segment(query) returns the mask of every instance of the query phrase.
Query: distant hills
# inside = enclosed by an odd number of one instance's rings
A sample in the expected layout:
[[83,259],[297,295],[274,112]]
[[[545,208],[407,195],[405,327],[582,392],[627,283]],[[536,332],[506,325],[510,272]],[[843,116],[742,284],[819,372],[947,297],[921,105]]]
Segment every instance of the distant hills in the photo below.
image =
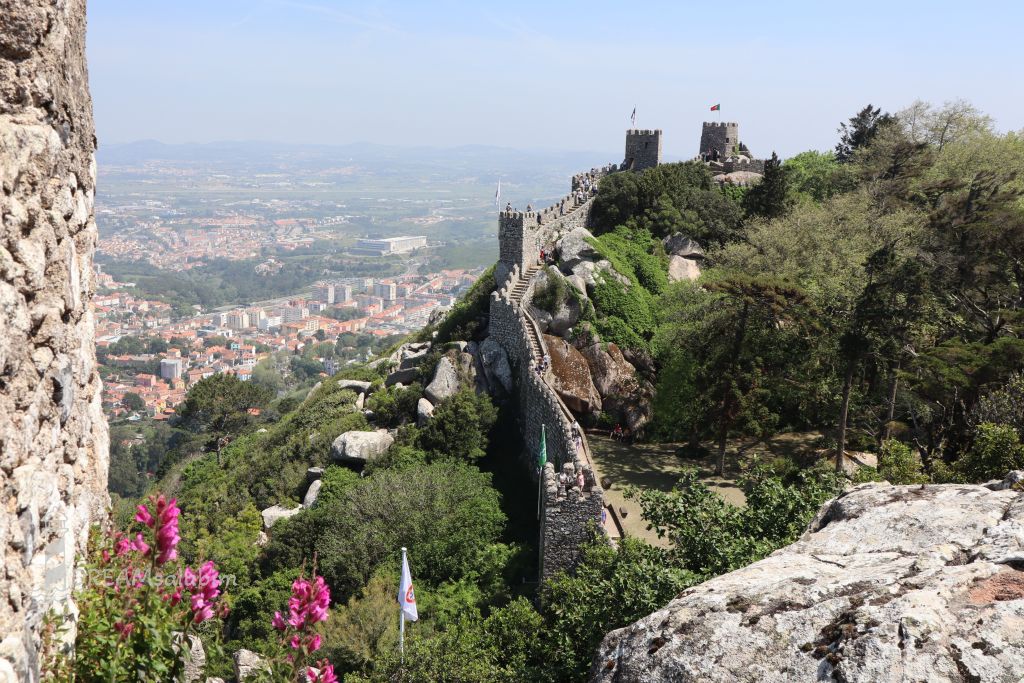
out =
[[350,165],[381,173],[399,166],[405,173],[418,167],[424,170],[443,168],[449,173],[458,170],[474,173],[499,171],[503,177],[511,177],[518,173],[533,175],[538,171],[568,176],[582,169],[619,161],[620,152],[591,152],[548,150],[521,150],[485,145],[467,145],[447,148],[424,146],[395,146],[366,143],[342,145],[313,145],[250,141],[230,141],[203,143],[168,144],[155,140],[143,140],[117,144],[101,144],[97,153],[99,165],[137,165],[148,162],[204,166],[245,167],[253,171],[279,171],[284,167],[294,166],[310,170]]

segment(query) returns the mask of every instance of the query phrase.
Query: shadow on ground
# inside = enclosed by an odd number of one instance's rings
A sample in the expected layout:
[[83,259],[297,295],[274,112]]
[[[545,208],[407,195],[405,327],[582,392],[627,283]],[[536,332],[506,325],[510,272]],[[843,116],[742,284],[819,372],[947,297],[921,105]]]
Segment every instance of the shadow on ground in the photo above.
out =
[[606,502],[627,513],[619,518],[626,534],[642,538],[656,545],[667,546],[667,541],[658,538],[655,532],[648,529],[636,501],[626,500],[623,494],[627,487],[633,486],[643,490],[670,491],[684,468],[697,468],[700,478],[707,486],[733,505],[744,505],[744,495],[738,484],[740,476],[755,462],[782,456],[798,459],[805,457],[812,452],[821,435],[812,433],[782,434],[767,440],[733,440],[727,445],[725,474],[721,476],[715,475],[715,458],[713,450],[708,443],[705,456],[698,458],[681,457],[682,443],[650,443],[630,444],[620,443],[600,434],[588,434],[588,440],[599,478],[611,482],[605,489]]

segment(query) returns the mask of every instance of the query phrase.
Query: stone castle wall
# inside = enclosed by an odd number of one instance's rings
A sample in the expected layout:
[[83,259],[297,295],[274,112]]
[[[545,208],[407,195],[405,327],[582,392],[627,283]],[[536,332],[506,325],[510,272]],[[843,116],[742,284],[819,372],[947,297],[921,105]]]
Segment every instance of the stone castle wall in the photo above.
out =
[[722,173],[730,173],[736,171],[744,171],[758,173],[764,175],[765,160],[759,159],[740,160],[732,159],[728,159],[722,165]]
[[103,519],[107,506],[108,435],[100,403],[100,383],[95,366],[92,264],[97,232],[93,217],[95,190],[95,139],[85,57],[85,0],[17,0],[0,8],[0,329],[0,550],[3,554],[0,609],[0,680],[38,681],[41,632],[42,619],[52,609],[73,611],[69,604],[77,555],[85,550],[90,523]]
[[[542,334],[527,310],[535,285],[534,281],[524,279],[538,255],[532,251],[522,250],[523,263],[506,264],[507,271],[498,280],[502,285],[491,294],[489,333],[507,352],[518,390],[520,426],[526,448],[523,454],[524,465],[534,477],[541,476],[541,528],[540,535],[541,579],[548,579],[561,570],[570,570],[578,563],[581,547],[601,522],[603,495],[588,456],[589,449],[582,431],[583,451],[578,451],[574,440],[571,413],[544,377],[535,371],[534,362],[546,352]],[[584,195],[574,192],[568,214],[561,203],[543,212],[518,214],[527,226],[537,226],[528,233],[542,245],[556,240],[558,235],[587,224],[593,199],[591,191]],[[544,428],[548,464],[542,472],[537,469],[542,424]],[[536,353],[531,345],[530,328],[541,347]],[[561,485],[557,474],[565,471],[570,486]],[[582,471],[585,483],[582,489],[576,486],[576,477]],[[513,291],[525,290],[517,301]],[[521,253],[517,245],[509,253]]]

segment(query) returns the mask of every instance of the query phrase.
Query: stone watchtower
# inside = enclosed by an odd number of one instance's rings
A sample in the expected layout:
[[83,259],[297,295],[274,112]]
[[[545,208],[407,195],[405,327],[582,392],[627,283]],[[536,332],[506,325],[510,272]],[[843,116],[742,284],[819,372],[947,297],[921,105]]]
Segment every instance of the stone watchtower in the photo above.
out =
[[623,165],[623,169],[638,171],[658,166],[661,162],[661,130],[637,129],[628,129],[626,135],[625,153]]
[[504,210],[499,213],[499,259],[496,267],[495,278],[496,284],[500,288],[515,265],[518,265],[521,271],[526,269],[526,265],[537,261],[539,247],[537,243],[538,221],[537,213],[533,211],[524,212],[511,210]]
[[[739,142],[738,123],[732,122],[704,122],[702,132],[699,151],[699,155],[711,154],[710,160],[723,160],[727,157],[736,154],[739,148]],[[714,157],[716,152],[718,156]]]

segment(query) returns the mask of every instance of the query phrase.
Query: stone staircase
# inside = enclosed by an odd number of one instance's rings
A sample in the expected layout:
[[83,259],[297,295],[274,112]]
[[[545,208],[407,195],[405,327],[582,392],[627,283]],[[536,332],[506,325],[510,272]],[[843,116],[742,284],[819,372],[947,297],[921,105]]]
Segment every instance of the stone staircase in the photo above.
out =
[[[538,264],[531,264],[522,275],[509,294],[511,301],[519,308],[522,304],[522,300],[526,292],[533,277],[539,269]],[[531,323],[526,325],[526,330],[530,345],[531,355],[534,360],[539,360],[542,356],[540,340],[537,335],[536,328],[529,316],[524,310],[524,314]]]

